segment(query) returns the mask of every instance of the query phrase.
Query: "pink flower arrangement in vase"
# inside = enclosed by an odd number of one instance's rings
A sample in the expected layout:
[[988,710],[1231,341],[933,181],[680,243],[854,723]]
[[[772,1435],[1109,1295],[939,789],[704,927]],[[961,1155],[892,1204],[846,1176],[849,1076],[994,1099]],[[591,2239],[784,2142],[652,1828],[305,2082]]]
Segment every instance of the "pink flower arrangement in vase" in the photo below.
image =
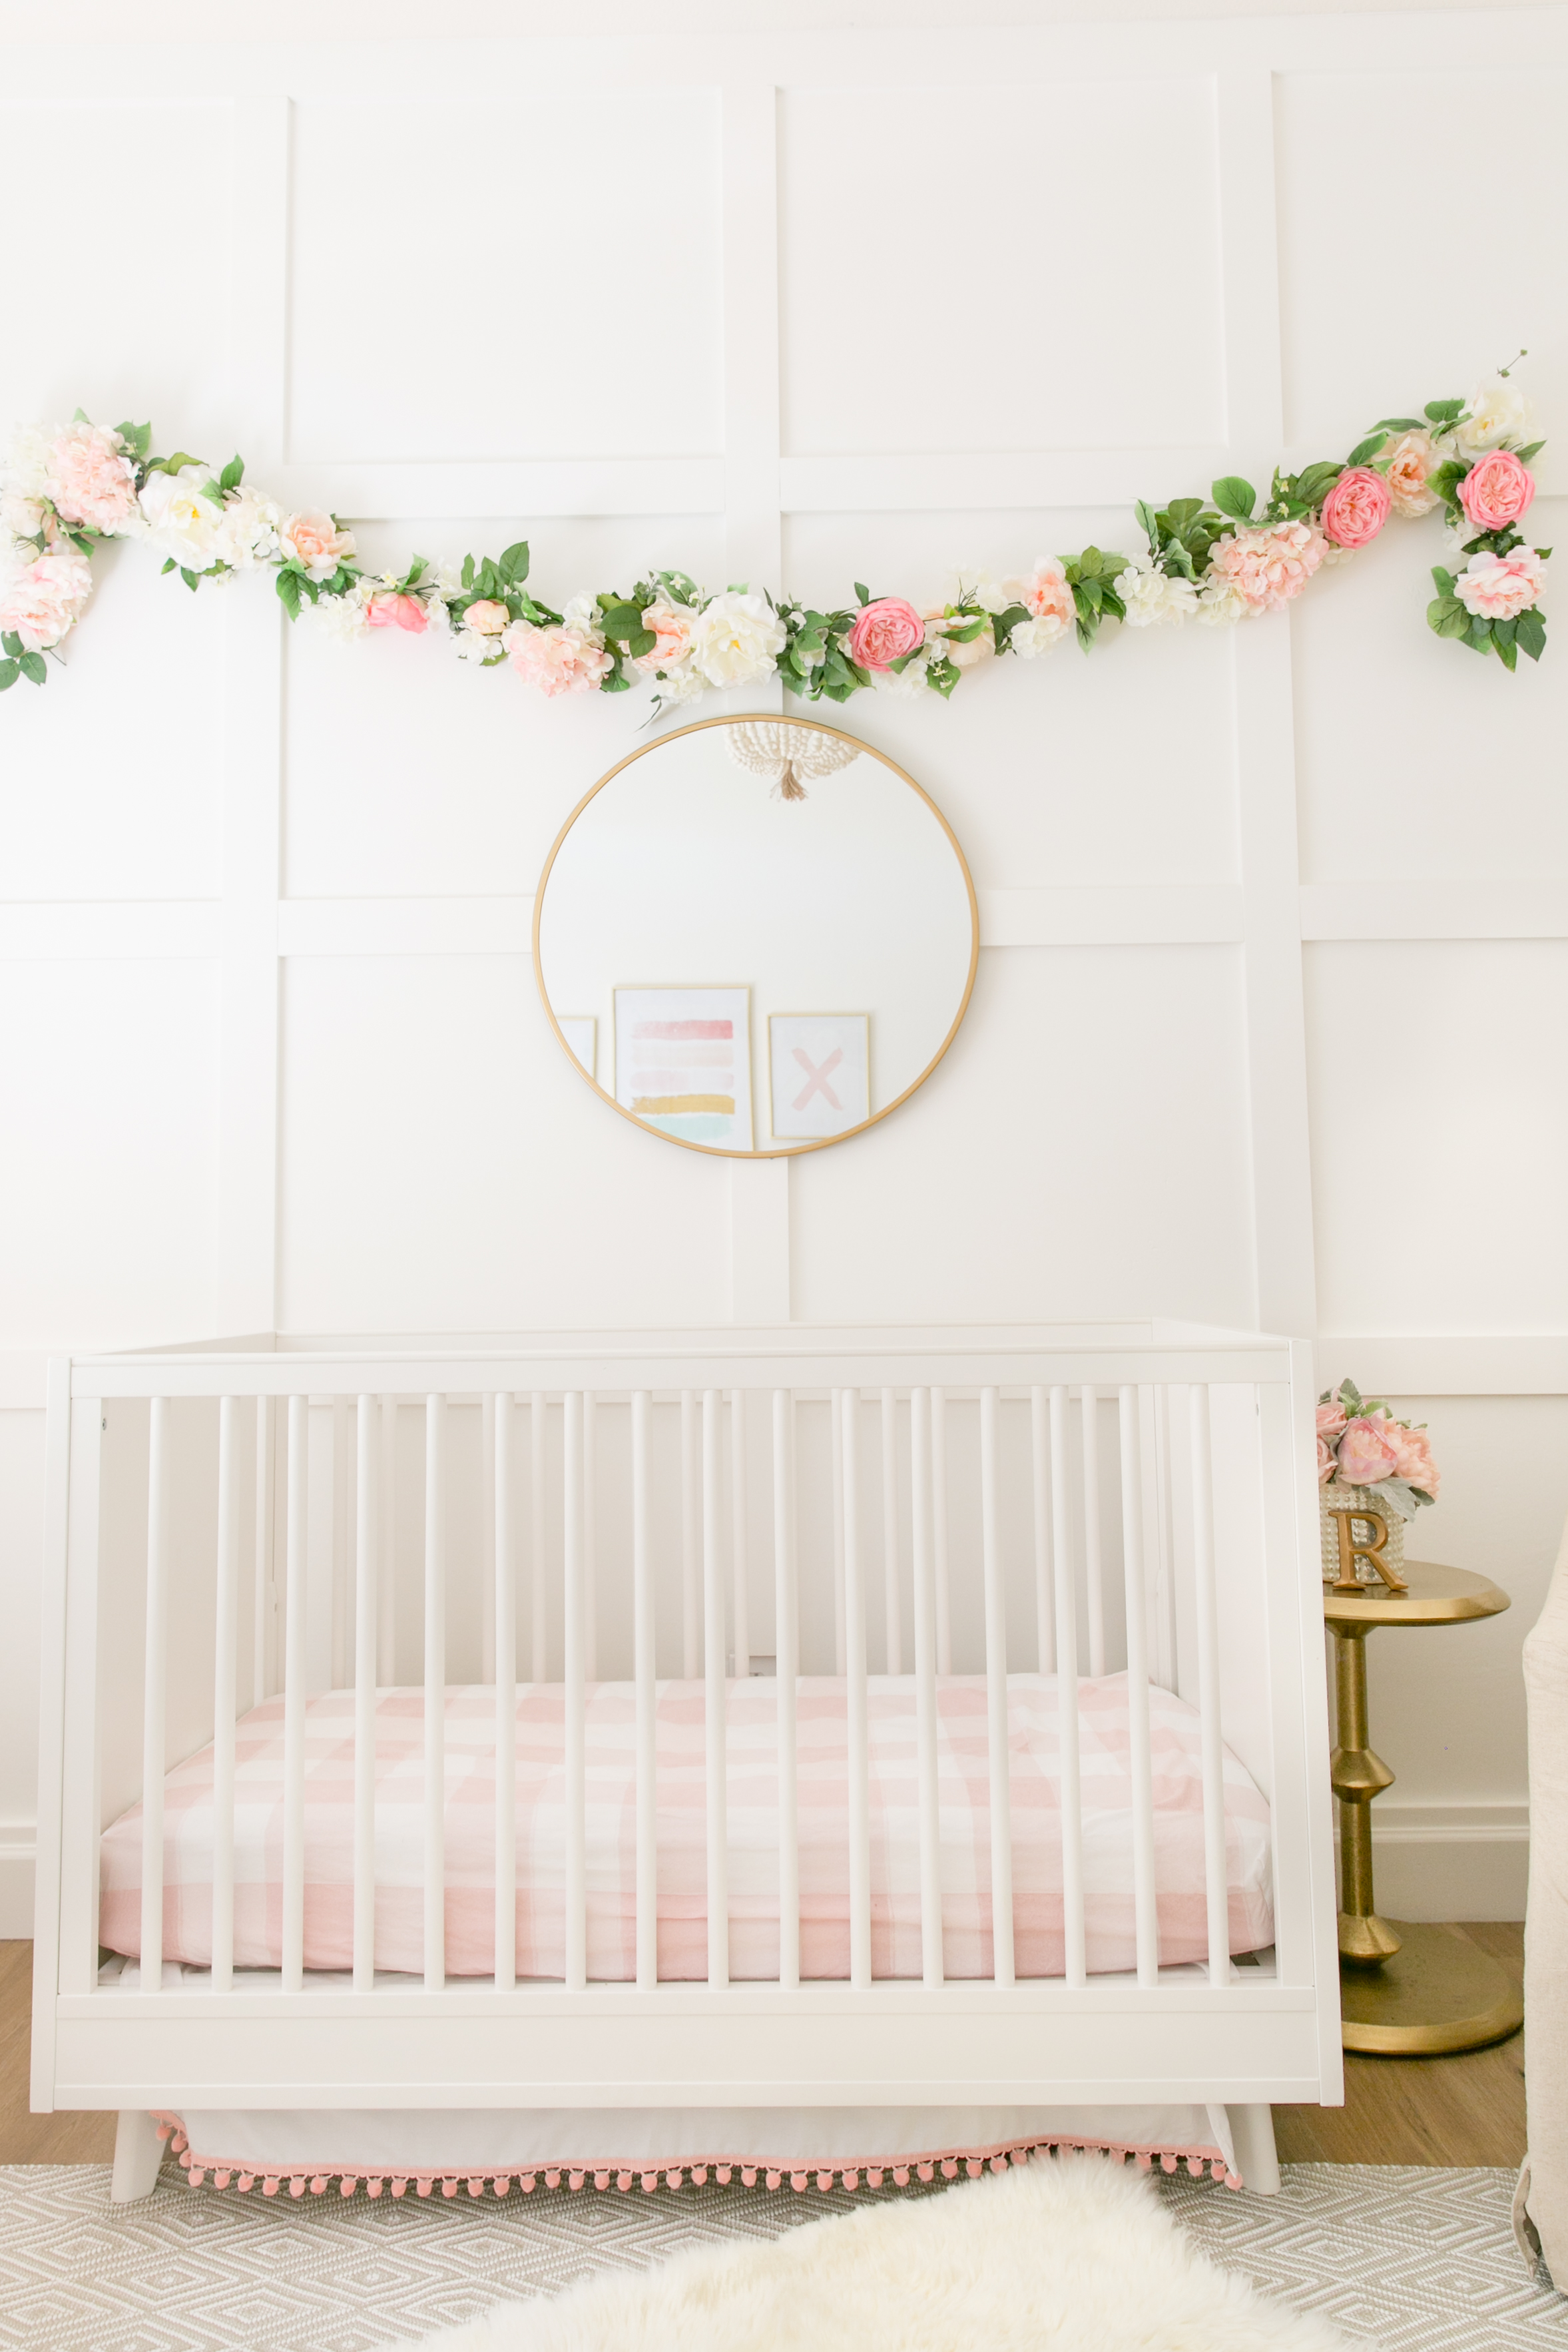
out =
[[1320,1396],[1316,1415],[1317,1471],[1320,1491],[1323,1576],[1330,1582],[1340,1577],[1342,1560],[1340,1522],[1349,1525],[1357,1580],[1372,1583],[1383,1570],[1398,1578],[1403,1568],[1405,1525],[1421,1506],[1436,1501],[1440,1481],[1424,1427],[1396,1418],[1386,1402],[1364,1399],[1354,1382],[1348,1380]]

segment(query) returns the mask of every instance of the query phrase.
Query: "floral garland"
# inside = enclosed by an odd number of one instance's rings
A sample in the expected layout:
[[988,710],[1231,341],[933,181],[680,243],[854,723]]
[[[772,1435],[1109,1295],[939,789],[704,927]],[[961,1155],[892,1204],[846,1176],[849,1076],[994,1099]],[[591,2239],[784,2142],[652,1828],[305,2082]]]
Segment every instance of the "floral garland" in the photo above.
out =
[[53,434],[22,430],[0,471],[0,691],[24,677],[37,685],[91,596],[91,554],[101,538],[141,538],[194,591],[202,581],[268,567],[287,611],[347,638],[386,628],[442,636],[458,656],[485,669],[507,666],[546,696],[653,685],[654,707],[777,677],[800,698],[841,702],[871,687],[949,696],[965,672],[1000,654],[1032,661],[1072,632],[1087,651],[1108,617],[1133,626],[1237,622],[1290,604],[1321,568],[1370,544],[1389,520],[1445,511],[1456,568],[1436,567],[1428,625],[1515,669],[1520,652],[1538,661],[1546,637],[1540,604],[1550,551],[1526,545],[1518,528],[1534,498],[1529,403],[1503,368],[1463,399],[1428,402],[1422,417],[1385,417],[1345,458],[1275,475],[1261,509],[1251,483],[1231,475],[1214,482],[1211,495],[1135,508],[1147,551],[1130,556],[1089,546],[1074,556],[1040,556],[1027,576],[960,575],[942,604],[920,606],[855,585],[856,604],[827,612],[738,585],[708,595],[682,572],[654,571],[629,590],[582,591],[558,612],[529,593],[527,542],[447,567],[415,558],[402,573],[361,570],[353,537],[329,513],[291,512],[247,484],[237,456],[218,473],[184,452],[155,458],[150,425],[100,428],[83,415]]

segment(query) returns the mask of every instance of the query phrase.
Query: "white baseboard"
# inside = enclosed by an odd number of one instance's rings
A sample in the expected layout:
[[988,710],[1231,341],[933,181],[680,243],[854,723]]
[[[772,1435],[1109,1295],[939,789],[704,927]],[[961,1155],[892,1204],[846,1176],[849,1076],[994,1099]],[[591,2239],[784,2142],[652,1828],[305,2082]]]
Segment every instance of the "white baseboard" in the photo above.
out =
[[1529,1853],[1528,1806],[1524,1803],[1477,1804],[1427,1804],[1377,1800],[1373,1808],[1375,1882],[1377,1908],[1385,1916],[1415,1921],[1521,1920],[1524,1919]]
[[0,1939],[31,1939],[34,1930],[35,1843],[32,1838],[0,1837]]

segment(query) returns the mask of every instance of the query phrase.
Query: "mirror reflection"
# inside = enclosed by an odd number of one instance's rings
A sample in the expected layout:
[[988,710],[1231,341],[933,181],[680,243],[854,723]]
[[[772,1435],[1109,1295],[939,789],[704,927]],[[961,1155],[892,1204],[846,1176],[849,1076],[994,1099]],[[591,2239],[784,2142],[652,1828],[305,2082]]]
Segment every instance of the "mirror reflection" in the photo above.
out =
[[897,766],[858,740],[810,721],[761,718],[705,721],[653,741],[612,771],[575,811],[550,854],[536,905],[535,951],[538,983],[560,1041],[591,1083],[628,1117],[686,1147],[740,1157],[811,1150],[858,1131],[895,1107],[939,1061],[967,1006],[978,946],[974,891],[960,848],[935,804]]

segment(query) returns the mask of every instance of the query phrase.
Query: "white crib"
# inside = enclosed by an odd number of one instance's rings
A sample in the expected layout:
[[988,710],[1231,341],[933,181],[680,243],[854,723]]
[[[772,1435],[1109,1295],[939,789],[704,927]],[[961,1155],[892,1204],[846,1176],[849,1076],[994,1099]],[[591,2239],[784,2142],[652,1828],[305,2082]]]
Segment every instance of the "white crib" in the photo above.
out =
[[[1309,1349],[1280,1339],[1158,1324],[1041,1329],[716,1332],[407,1342],[298,1342],[60,1360],[51,1370],[33,2067],[35,2109],[756,2109],[1217,2101],[1235,2109],[1342,2096]],[[988,1979],[945,1972],[936,1854],[936,1690],[948,1674],[985,1676],[991,1935]],[[737,1681],[777,1675],[778,1979],[730,1980],[727,1906],[726,1717]],[[801,1979],[796,1801],[796,1677],[841,1676],[847,1713],[848,1974]],[[1013,1965],[1009,1671],[1053,1675],[1061,1720],[1061,1975],[1024,1978]],[[496,1757],[494,1969],[453,1977],[444,1952],[443,1726],[448,1684],[494,1686]],[[654,1716],[662,1683],[700,1679],[706,1717],[706,1981],[660,1980]],[[519,1689],[560,1685],[565,1727],[564,1969],[553,1981],[517,1975],[511,1759]],[[1080,1678],[1125,1671],[1133,1794],[1126,1870],[1136,1927],[1135,1966],[1090,1972],[1075,1708]],[[613,1677],[635,1694],[635,1951],[623,1981],[590,1976],[584,1729],[590,1685]],[[920,1972],[874,1974],[867,1706],[876,1674],[910,1676],[918,1750]],[[424,1689],[423,1973],[376,1970],[374,1706],[388,1685]],[[353,1692],[352,1968],[329,1979],[306,1965],[303,1721],[309,1695]],[[1147,1691],[1189,1700],[1201,1725],[1205,1957],[1162,1967],[1157,1942]],[[280,1966],[236,1974],[234,1945],[235,1721],[280,1693],[284,1759]],[[202,1975],[163,1965],[164,1773],[212,1743],[212,1955]],[[1268,1799],[1274,1945],[1232,1960],[1222,1770],[1228,1749]],[[102,1974],[100,1836],[141,1801],[140,1963],[131,1990]]]

